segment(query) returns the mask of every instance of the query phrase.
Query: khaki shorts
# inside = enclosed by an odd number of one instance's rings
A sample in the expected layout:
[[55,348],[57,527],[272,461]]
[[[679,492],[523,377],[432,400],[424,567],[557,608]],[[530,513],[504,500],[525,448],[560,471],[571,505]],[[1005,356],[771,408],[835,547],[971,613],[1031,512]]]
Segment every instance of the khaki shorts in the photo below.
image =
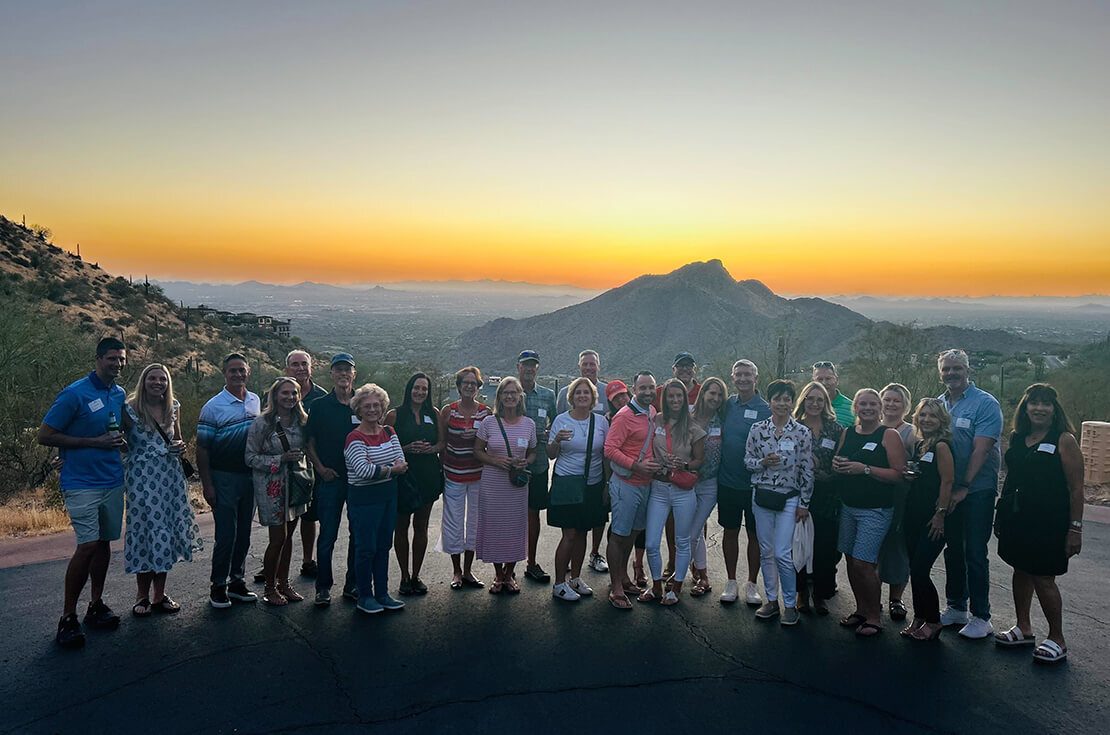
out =
[[121,538],[124,502],[124,490],[122,485],[108,489],[81,489],[64,491],[64,500],[78,544],[100,541],[113,541]]

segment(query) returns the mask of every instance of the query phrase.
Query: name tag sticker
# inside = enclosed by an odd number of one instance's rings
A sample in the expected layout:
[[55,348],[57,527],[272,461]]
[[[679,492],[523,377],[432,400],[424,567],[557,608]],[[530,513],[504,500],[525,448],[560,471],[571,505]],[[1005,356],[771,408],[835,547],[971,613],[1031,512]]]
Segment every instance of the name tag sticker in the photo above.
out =
[[528,445],[528,440],[522,437],[516,438],[516,446],[519,448],[526,448]]
[[721,436],[721,427],[711,427],[708,432],[708,436]]
[[955,425],[958,428],[970,428],[971,424],[970,419],[964,417],[956,418]]
[[424,423],[426,424],[430,424],[434,425],[434,420],[429,416],[425,415],[424,418]]
[[1044,452],[1050,454],[1054,454],[1056,450],[1056,445],[1048,443],[1041,443],[1036,450],[1039,452]]
[[537,414],[539,418],[546,418],[547,416],[547,410],[544,408],[540,408],[537,410]]
[[878,446],[876,442],[866,442],[862,447],[862,451],[872,451],[876,450]]
[[356,416],[352,415],[351,417],[351,421],[352,425],[358,425],[361,423],[359,418]]
[[778,444],[779,450],[787,452],[794,451],[795,447],[795,442],[791,439],[781,439]]
[[835,449],[836,445],[835,441],[829,438],[823,438],[820,443],[821,448],[828,449]]
[[655,431],[655,435],[660,436],[665,436],[666,432],[664,428],[660,427],[656,427]]
[[934,453],[931,451],[922,455],[920,459],[921,462],[931,463],[934,459]]
[[758,415],[757,411],[752,409],[745,409],[744,414],[744,419],[757,419]]
[[473,428],[476,430],[480,428],[481,422],[481,420],[474,420],[473,424]]
[[90,411],[94,413],[103,409],[105,404],[102,399],[98,398],[87,404]]

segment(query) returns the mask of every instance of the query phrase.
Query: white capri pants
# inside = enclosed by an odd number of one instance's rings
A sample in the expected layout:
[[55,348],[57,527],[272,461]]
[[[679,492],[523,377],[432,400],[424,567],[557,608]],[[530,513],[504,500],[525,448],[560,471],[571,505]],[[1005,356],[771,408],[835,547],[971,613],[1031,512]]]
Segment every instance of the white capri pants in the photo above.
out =
[[693,489],[683,490],[669,483],[653,481],[648,502],[646,530],[646,555],[653,580],[658,581],[663,579],[663,565],[660,550],[662,536],[668,515],[674,513],[676,536],[676,553],[674,578],[676,582],[684,581],[691,560],[691,547],[690,530],[696,507],[696,497]]
[[695,511],[690,532],[693,566],[699,570],[707,570],[707,548],[703,530],[717,502],[717,479],[715,477],[698,481],[694,488],[696,499]]
[[764,578],[765,598],[769,603],[777,599],[780,586],[784,607],[791,608],[796,605],[796,572],[792,557],[795,522],[795,514],[800,499],[796,496],[786,500],[785,507],[780,511],[768,510],[755,503],[753,498],[752,508],[755,519],[761,559],[761,568]]
[[449,554],[458,554],[468,551],[474,551],[476,546],[476,538],[480,481],[463,484],[445,478],[444,492],[442,497],[443,505],[439,550]]

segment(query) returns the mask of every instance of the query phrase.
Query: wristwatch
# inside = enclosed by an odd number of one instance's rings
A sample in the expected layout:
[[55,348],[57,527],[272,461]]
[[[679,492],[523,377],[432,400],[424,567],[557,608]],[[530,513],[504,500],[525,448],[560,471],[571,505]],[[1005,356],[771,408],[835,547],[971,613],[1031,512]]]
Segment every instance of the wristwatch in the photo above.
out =
[[863,471],[864,475],[869,476],[871,475],[872,468],[868,465],[864,465],[864,467]]
[[1072,520],[1074,521],[1070,521],[1070,528],[1077,530],[1082,530],[1083,525],[1082,521]]

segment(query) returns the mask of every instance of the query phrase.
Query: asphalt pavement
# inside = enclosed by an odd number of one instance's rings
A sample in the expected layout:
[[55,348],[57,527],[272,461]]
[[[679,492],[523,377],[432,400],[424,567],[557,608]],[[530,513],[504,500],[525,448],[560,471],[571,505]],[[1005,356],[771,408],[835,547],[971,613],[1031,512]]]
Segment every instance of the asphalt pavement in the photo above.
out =
[[[698,600],[687,595],[673,608],[639,604],[630,612],[612,609],[605,600],[606,575],[583,572],[598,594],[573,605],[552,599],[549,586],[523,580],[523,594],[493,596],[479,589],[450,590],[450,558],[431,551],[422,577],[430,589],[425,597],[408,597],[405,611],[365,617],[340,597],[330,609],[316,610],[308,600],[279,609],[250,604],[217,611],[207,605],[210,546],[169,574],[169,591],[185,608],[175,616],[130,617],[135,581],[123,572],[122,544],[116,544],[105,597],[124,620],[115,632],[89,631],[84,650],[63,652],[53,644],[65,559],[0,568],[2,651],[0,733],[389,733],[706,732],[1063,733],[1107,732],[1110,674],[1109,615],[1101,604],[1110,570],[1110,526],[1088,522],[1084,550],[1061,580],[1070,658],[1059,666],[1034,665],[1029,651],[998,650],[991,641],[963,641],[950,628],[935,645],[906,642],[890,620],[878,638],[862,641],[836,623],[853,606],[845,574],[828,618],[805,617],[795,629],[757,620],[743,602],[726,607],[717,601],[724,582],[718,527],[711,527],[710,570],[715,592]],[[992,603],[996,628],[1014,623],[1009,570],[992,551]],[[550,569],[558,531],[544,528],[540,561]],[[259,568],[265,533],[256,527],[247,571]],[[1042,636],[1048,629],[1034,601],[1034,626]],[[4,542],[0,554],[14,560],[20,544]],[[438,536],[439,505],[433,510],[432,544]],[[311,599],[312,580],[300,579],[296,585]],[[481,579],[492,579],[491,566],[475,565]],[[933,578],[944,582],[940,562]]]

